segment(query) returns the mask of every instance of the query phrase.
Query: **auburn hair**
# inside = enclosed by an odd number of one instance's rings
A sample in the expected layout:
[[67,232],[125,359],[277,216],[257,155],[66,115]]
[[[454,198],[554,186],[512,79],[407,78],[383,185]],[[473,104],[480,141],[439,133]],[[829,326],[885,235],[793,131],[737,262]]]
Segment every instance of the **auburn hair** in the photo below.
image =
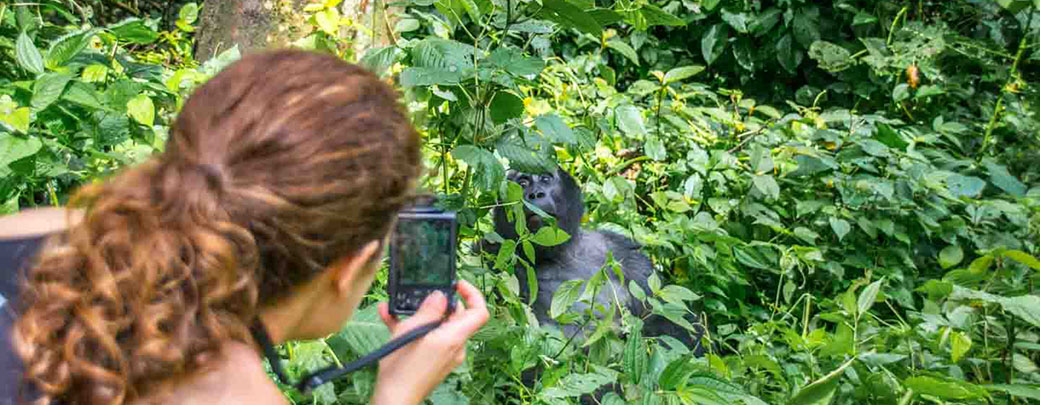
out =
[[84,186],[70,200],[70,206],[83,209],[83,220],[54,238],[27,273],[14,334],[15,348],[25,364],[25,382],[36,391],[39,402],[120,404],[141,396],[160,383],[187,375],[201,366],[199,358],[216,353],[226,341],[252,342],[248,327],[264,304],[273,302],[335,261],[388,234],[393,215],[410,199],[421,169],[419,137],[398,101],[398,94],[368,71],[328,55],[293,49],[246,55],[193,92],[176,119],[164,151],[146,163],[128,169],[105,181]]

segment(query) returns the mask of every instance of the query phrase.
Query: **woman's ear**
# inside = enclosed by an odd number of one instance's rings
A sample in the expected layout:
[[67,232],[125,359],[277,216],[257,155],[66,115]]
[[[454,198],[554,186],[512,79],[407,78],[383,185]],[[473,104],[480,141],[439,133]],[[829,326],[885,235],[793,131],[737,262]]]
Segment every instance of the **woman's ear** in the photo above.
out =
[[375,258],[375,256],[379,254],[382,243],[378,240],[373,240],[367,244],[354,255],[343,259],[335,269],[333,275],[336,289],[342,294],[349,294],[352,290],[353,284],[368,277],[369,268]]

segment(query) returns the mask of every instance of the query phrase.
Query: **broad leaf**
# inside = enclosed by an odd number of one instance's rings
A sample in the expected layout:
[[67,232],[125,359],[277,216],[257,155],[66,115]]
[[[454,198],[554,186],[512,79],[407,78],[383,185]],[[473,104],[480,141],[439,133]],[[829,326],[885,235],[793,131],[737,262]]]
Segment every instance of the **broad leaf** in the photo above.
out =
[[634,64],[638,66],[640,64],[637,52],[628,43],[616,38],[612,38],[606,42],[607,47],[616,51],[620,53]]
[[569,310],[574,303],[578,300],[582,292],[582,286],[585,280],[569,280],[562,283],[553,294],[550,306],[549,314],[551,318],[555,319]]
[[601,34],[603,29],[599,22],[590,15],[574,4],[566,0],[545,0],[543,3],[543,12],[552,20],[564,25],[592,35],[598,38]]
[[546,114],[536,117],[535,124],[539,130],[549,138],[553,143],[574,144],[578,141],[572,129],[556,114]]
[[664,25],[665,26],[682,26],[687,25],[685,21],[675,16],[652,4],[643,4],[639,11],[645,19],[648,26]]
[[154,125],[155,111],[155,107],[151,98],[144,94],[140,94],[132,99],[127,104],[127,111],[129,116],[139,123],[150,127]]
[[907,378],[904,383],[908,388],[913,390],[915,394],[922,395],[929,395],[948,400],[965,400],[985,397],[988,394],[978,386],[967,382],[927,375]]
[[830,225],[836,236],[838,237],[839,241],[842,241],[845,236],[851,231],[851,226],[847,220],[831,217],[829,220]]
[[938,260],[943,269],[947,269],[959,264],[963,259],[964,254],[962,248],[957,245],[950,245],[941,250],[938,257]]
[[42,110],[49,106],[60,98],[66,87],[73,77],[71,74],[63,73],[48,73],[40,76],[34,84],[31,102],[32,108],[38,111]]
[[52,69],[55,69],[64,65],[86,48],[90,41],[98,30],[91,29],[78,32],[74,32],[61,37],[52,42],[48,51],[46,59],[46,66]]
[[19,66],[28,71],[35,74],[40,74],[44,72],[44,65],[43,58],[40,52],[26,33],[22,32],[17,38],[15,52],[15,56]]
[[34,137],[24,138],[8,134],[0,133],[0,177],[5,177],[12,174],[8,166],[12,163],[24,158],[34,155],[41,149],[43,145],[41,141]]
[[141,19],[132,17],[107,27],[108,31],[116,36],[117,40],[143,45],[155,42],[159,37],[159,33],[150,27]]
[[639,136],[646,133],[646,129],[642,115],[639,108],[630,104],[626,104],[618,107],[615,110],[615,116],[617,120],[618,127],[626,134],[632,136]]
[[669,70],[664,77],[664,83],[667,84],[678,82],[695,75],[705,70],[705,66],[695,65],[679,67]]
[[535,244],[548,247],[560,245],[568,241],[571,237],[567,233],[557,227],[542,226],[532,238],[531,241]]

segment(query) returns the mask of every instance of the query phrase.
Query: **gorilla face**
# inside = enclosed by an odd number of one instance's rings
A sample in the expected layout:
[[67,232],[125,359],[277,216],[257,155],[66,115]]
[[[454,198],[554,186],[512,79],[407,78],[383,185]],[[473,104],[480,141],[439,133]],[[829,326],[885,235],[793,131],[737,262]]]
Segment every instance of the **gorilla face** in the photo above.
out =
[[[540,174],[536,174],[511,171],[507,174],[507,179],[517,183],[523,188],[523,199],[556,219],[557,226],[573,237],[577,235],[584,210],[581,191],[571,176],[565,171],[558,169],[552,172]],[[503,209],[499,208],[495,211],[496,231],[505,238],[516,238],[513,224],[507,220]],[[525,207],[524,212],[528,230],[534,232],[546,223],[545,219]]]

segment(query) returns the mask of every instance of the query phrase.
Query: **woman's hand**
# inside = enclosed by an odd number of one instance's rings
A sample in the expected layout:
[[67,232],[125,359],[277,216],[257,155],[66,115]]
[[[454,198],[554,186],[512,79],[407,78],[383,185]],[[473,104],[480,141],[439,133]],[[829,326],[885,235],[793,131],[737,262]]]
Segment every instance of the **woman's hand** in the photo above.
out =
[[[464,308],[461,302],[457,304],[453,313],[438,327],[422,338],[413,342],[381,360],[372,403],[378,405],[418,404],[431,393],[434,388],[443,381],[452,370],[464,362],[466,354],[465,342],[487,321],[489,315],[483,295],[470,283],[460,279],[457,285],[457,293],[465,302]],[[416,314],[405,320],[399,320],[390,315],[387,303],[379,303],[380,316],[389,329],[393,339],[419,326],[442,319],[447,307],[447,299],[443,293],[436,292],[426,297]]]

